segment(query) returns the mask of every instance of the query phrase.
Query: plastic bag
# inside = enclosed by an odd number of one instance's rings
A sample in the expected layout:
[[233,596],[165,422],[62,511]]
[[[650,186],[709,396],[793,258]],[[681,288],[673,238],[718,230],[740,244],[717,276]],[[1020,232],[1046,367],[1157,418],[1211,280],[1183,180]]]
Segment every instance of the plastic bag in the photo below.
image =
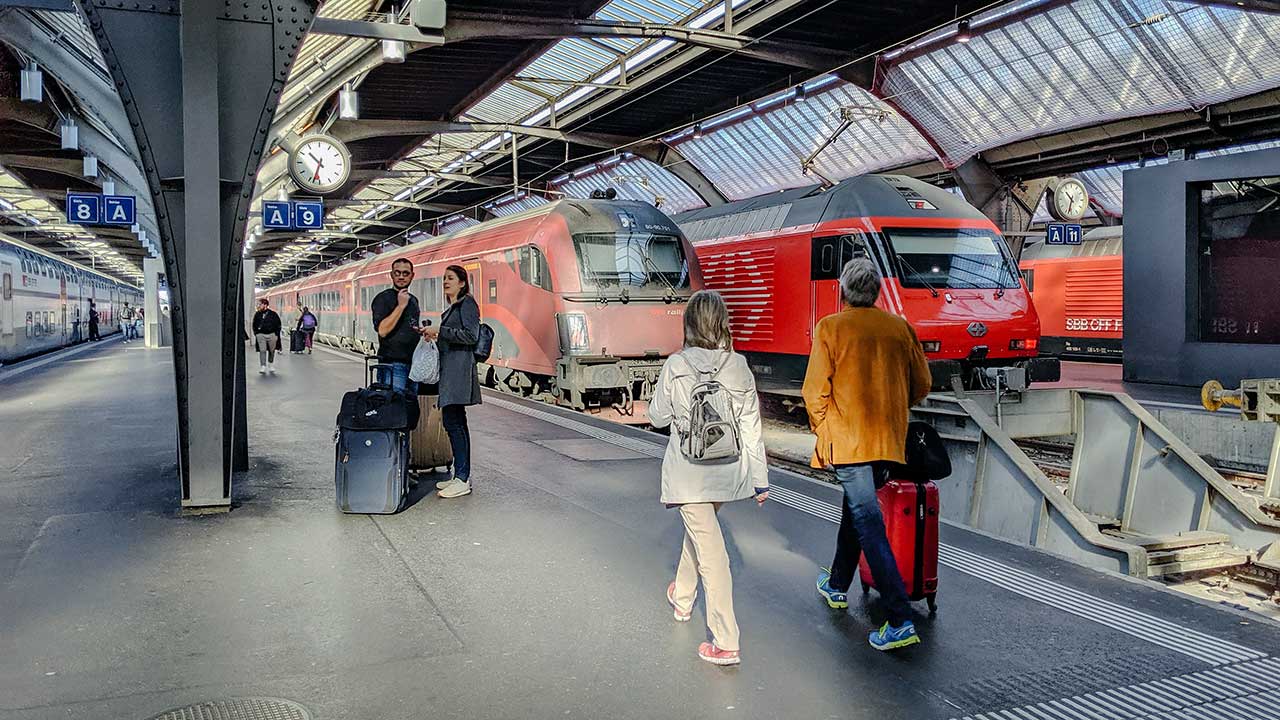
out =
[[439,383],[440,365],[439,349],[434,341],[423,340],[416,346],[409,372],[409,379],[415,382],[429,384],[429,385]]

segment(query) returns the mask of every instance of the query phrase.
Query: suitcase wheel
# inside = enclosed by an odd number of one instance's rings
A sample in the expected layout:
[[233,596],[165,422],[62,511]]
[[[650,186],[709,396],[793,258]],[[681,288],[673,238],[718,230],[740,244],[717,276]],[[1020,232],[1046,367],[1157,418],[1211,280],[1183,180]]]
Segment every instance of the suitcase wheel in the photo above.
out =
[[926,596],[927,604],[931,615],[936,614],[937,610],[937,605],[936,600],[937,592],[931,593]]

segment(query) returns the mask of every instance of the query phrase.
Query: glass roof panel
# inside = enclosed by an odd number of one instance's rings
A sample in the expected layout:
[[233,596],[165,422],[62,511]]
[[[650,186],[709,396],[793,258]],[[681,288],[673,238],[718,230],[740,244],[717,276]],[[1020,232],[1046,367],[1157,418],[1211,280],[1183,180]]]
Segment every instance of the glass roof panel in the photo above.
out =
[[554,186],[568,197],[588,198],[593,190],[615,189],[620,198],[657,204],[669,214],[705,206],[703,202],[686,184],[665,168],[647,159],[628,155],[620,161],[609,163],[576,177],[572,177]]

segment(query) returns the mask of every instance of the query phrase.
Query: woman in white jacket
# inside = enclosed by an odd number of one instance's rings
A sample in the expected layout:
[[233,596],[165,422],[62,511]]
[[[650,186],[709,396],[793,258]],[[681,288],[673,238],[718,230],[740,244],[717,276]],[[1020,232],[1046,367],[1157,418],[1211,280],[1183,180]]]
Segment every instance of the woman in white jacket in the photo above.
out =
[[[758,400],[754,379],[744,357],[732,351],[728,310],[719,293],[700,290],[689,299],[684,318],[684,349],[669,358],[662,369],[649,409],[649,421],[658,428],[675,424],[663,459],[661,479],[661,502],[679,509],[686,532],[675,580],[668,586],[667,597],[677,621],[690,621],[700,576],[705,593],[707,622],[714,641],[701,643],[697,652],[703,660],[719,665],[740,664],[739,630],[733,608],[731,575],[723,535],[716,515],[723,503],[754,497],[760,505],[767,499],[768,479]],[[693,462],[681,447],[682,433],[688,431],[692,393],[696,385],[712,378],[727,390],[741,445],[736,457],[713,463]]]

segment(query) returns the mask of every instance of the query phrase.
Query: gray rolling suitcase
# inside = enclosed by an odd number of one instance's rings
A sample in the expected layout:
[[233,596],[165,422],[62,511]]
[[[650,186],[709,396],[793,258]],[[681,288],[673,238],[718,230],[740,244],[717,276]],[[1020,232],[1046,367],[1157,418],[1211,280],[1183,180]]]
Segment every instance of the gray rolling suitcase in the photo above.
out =
[[[344,396],[344,407],[339,416],[335,453],[335,486],[337,507],[345,513],[390,514],[400,510],[408,493],[408,473],[410,457],[409,434],[418,422],[414,411],[409,418],[389,421],[391,426],[372,429],[366,424],[353,422],[353,414],[356,419],[374,415],[374,411],[362,412],[348,404],[356,399],[357,392]],[[383,416],[394,415],[399,406],[395,401],[397,395],[387,387],[369,383],[368,390],[371,395],[392,398],[392,403],[378,406]],[[417,411],[415,397],[409,409]],[[366,367],[370,375],[377,365]]]
[[353,430],[344,428],[339,431],[336,452],[336,499],[339,509],[347,513],[392,514],[400,509],[408,492],[407,475],[409,456],[408,433],[402,430]]

